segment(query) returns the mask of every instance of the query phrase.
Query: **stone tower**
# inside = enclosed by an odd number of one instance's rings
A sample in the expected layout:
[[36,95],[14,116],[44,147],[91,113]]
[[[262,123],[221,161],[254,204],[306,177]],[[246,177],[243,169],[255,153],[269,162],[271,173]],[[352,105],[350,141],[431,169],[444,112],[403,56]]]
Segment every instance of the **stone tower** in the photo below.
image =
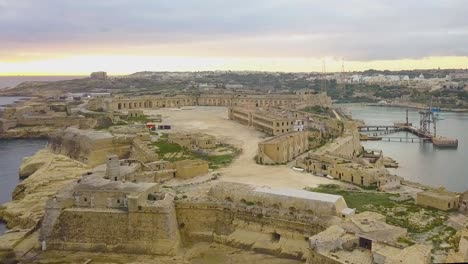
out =
[[120,168],[120,164],[119,157],[116,155],[109,155],[107,158],[106,178],[107,178],[113,181],[121,181]]

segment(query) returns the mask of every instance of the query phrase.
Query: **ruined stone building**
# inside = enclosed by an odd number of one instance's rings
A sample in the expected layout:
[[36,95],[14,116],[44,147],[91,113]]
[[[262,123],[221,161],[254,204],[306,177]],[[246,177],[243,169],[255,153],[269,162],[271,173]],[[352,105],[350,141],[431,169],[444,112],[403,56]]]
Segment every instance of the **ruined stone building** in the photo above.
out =
[[175,143],[185,148],[194,150],[201,149],[210,149],[215,148],[218,144],[215,137],[207,134],[199,133],[182,133],[180,132],[176,133],[168,133],[168,142]]
[[397,188],[400,186],[401,178],[390,174],[383,164],[383,157],[381,152],[374,154],[374,151],[365,151],[360,144],[358,130],[351,124],[346,130],[342,137],[338,138],[331,143],[329,143],[315,151],[311,152],[305,157],[296,160],[296,166],[306,169],[306,171],[321,175],[327,175],[331,176],[335,179],[363,186],[375,186],[382,190]]
[[108,132],[91,130],[83,130],[71,127],[61,130],[51,135],[49,140],[48,147],[54,153],[64,155],[89,165],[93,166],[105,163],[108,155],[111,154],[115,154],[122,158],[127,158],[130,154],[134,136],[121,135],[115,136]]
[[35,102],[20,106],[10,107],[6,107],[3,112],[2,117],[0,120],[0,133],[4,132],[12,128],[19,126],[48,126],[65,127],[80,124],[80,121],[86,119],[82,116],[71,116],[71,111],[69,105],[61,103],[48,104]]
[[[390,175],[385,168],[376,168],[369,164],[361,163],[345,159],[337,156],[326,154],[328,155],[321,155],[314,153],[309,153],[309,155],[297,161],[297,165],[305,169],[309,172],[324,175],[329,175],[336,179],[363,186],[378,185],[380,178],[385,178]],[[386,181],[381,185],[383,186],[388,183]]]
[[81,179],[57,194],[48,201],[39,239],[50,250],[68,250],[167,255],[174,255],[184,242],[214,242],[243,248],[263,251],[269,254],[296,259],[306,259],[309,251],[307,241],[303,238],[319,233],[334,223],[339,223],[343,213],[349,209],[341,196],[288,189],[274,189],[265,187],[234,183],[222,182],[207,187],[209,191],[202,193],[187,193],[175,200],[174,192],[162,188],[156,183],[139,182],[135,183],[125,179],[135,174],[135,170],[138,166],[131,162],[118,160],[117,156],[109,156],[106,168],[83,175]]
[[341,223],[337,225],[333,225],[324,231],[309,238],[311,253],[310,263],[336,263],[359,264],[366,263],[370,264],[375,263],[379,264],[394,263],[406,263],[423,264],[430,263],[431,257],[431,246],[419,244],[410,246],[398,243],[399,238],[406,237],[407,233],[406,229],[390,225],[385,223],[385,216],[372,212],[364,212],[359,214],[353,215],[346,219]]
[[440,210],[446,211],[451,210],[457,210],[460,205],[460,199],[458,194],[446,192],[424,191],[422,192],[418,192],[416,198],[416,204],[436,208]]
[[256,158],[258,163],[263,164],[283,164],[293,160],[300,155],[308,150],[309,143],[308,138],[308,132],[289,132],[272,138],[261,142],[258,145],[259,150]]

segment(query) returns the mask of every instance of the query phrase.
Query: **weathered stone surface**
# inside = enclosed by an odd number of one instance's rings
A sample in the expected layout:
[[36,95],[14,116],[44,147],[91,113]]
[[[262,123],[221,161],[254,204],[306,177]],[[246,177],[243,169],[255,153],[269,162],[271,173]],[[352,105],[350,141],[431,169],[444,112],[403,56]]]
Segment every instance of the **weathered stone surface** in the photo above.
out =
[[36,155],[32,157],[28,157],[24,158],[21,165],[20,166],[19,171],[19,175],[20,179],[24,179],[31,175],[35,172],[41,167],[55,155],[45,150],[40,150]]
[[45,204],[48,198],[55,194],[58,190],[62,189],[67,185],[76,180],[84,173],[91,168],[86,165],[70,159],[62,155],[53,154],[48,151],[44,150],[38,152],[29,158],[29,162],[34,163],[40,161],[45,163],[42,166],[26,179],[17,186],[13,194],[13,201],[3,204],[0,208],[0,218],[4,219],[10,228],[17,226],[25,228],[34,227],[43,218]]
[[36,126],[34,127],[19,127],[11,129],[3,133],[0,133],[0,139],[7,139],[36,138],[48,138],[49,135],[57,129],[53,127],[40,126]]
[[0,251],[13,250],[14,247],[20,242],[29,234],[31,230],[25,229],[14,229],[16,230],[12,230],[8,231],[5,235],[0,236]]
[[108,132],[91,130],[82,130],[70,127],[52,135],[50,139],[48,147],[53,153],[60,154],[90,165],[93,166],[105,163],[107,155],[115,154],[122,158],[128,157],[132,144],[133,137],[119,136],[121,137],[115,136]]

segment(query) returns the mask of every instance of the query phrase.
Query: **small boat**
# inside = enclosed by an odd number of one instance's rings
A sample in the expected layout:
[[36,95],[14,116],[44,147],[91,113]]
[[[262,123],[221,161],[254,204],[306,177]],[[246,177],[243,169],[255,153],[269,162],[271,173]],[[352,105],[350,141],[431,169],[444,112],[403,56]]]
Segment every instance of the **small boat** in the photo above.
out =
[[382,137],[373,136],[369,136],[364,134],[360,134],[360,141],[375,141],[382,140]]
[[382,137],[368,136],[370,137],[367,137],[366,141],[375,141],[382,140]]
[[305,169],[297,167],[292,167],[293,170],[300,172],[303,172],[301,173],[305,172]]

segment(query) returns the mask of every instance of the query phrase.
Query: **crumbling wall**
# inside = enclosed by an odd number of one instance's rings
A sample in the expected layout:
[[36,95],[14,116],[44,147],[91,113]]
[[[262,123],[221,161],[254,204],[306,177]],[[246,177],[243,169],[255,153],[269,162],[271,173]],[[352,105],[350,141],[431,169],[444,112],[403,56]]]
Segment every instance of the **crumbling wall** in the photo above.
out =
[[159,158],[155,151],[148,148],[147,143],[139,139],[134,139],[132,143],[132,148],[130,156],[131,159],[135,159],[139,161],[144,163],[156,161]]
[[284,216],[269,214],[267,208],[261,209],[258,207],[247,208],[234,203],[228,204],[219,204],[207,202],[182,202],[178,201],[176,206],[177,218],[183,243],[193,243],[201,241],[219,243],[243,249],[290,259],[305,260],[309,254],[309,247],[306,240],[310,236],[319,233],[325,229],[326,221],[321,225],[320,221],[301,220],[299,216]]

